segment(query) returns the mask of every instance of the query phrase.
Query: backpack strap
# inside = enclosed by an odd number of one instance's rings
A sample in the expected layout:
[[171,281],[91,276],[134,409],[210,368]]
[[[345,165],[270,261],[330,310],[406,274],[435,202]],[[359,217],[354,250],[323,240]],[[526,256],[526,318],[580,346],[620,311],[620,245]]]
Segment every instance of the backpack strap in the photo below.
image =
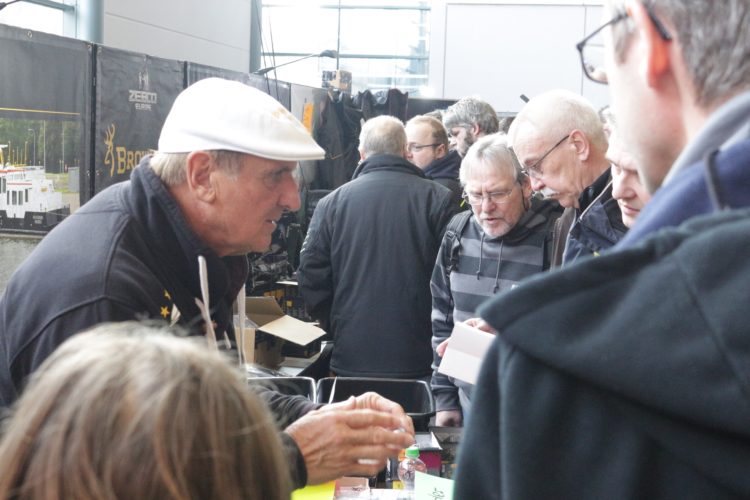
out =
[[448,281],[451,274],[458,264],[458,255],[460,247],[460,239],[465,227],[474,212],[467,210],[459,213],[452,218],[447,225],[444,240],[444,255],[447,254],[448,258],[448,263],[445,269],[446,282]]

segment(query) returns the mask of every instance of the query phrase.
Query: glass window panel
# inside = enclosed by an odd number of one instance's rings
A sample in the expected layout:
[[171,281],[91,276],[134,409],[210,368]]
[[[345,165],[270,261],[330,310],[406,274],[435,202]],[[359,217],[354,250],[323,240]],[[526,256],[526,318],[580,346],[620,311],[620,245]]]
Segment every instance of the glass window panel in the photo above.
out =
[[337,48],[338,18],[337,11],[329,9],[322,9],[313,6],[305,5],[300,7],[264,7],[262,15],[263,28],[262,33],[262,50],[266,53],[296,53],[301,54],[318,53],[324,50]]
[[59,35],[63,35],[63,11],[58,9],[23,2],[19,2],[8,6],[0,12],[0,23],[28,29],[38,31]]
[[364,9],[360,10],[342,10],[341,21],[341,54],[391,55],[406,56],[424,54],[424,41],[429,30],[429,12],[410,10],[393,10]]
[[[279,0],[264,2],[263,15],[263,56],[262,67],[277,65],[310,53],[317,53],[326,49],[336,49],[340,51],[339,67],[352,73],[352,91],[375,90],[394,87],[417,96],[428,83],[428,71],[430,24],[430,2],[414,0],[371,1],[363,0],[341,0],[339,13],[339,2]],[[336,61],[329,59],[310,58],[276,70],[276,77],[281,80],[313,86],[321,86],[321,71],[336,68]],[[277,54],[273,63],[270,58],[272,51]]]

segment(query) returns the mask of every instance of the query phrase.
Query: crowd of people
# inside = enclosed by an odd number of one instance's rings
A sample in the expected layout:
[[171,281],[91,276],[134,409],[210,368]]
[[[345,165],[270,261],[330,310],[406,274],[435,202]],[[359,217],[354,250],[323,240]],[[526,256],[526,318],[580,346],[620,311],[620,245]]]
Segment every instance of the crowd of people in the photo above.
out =
[[[741,305],[750,275],[743,256],[750,240],[750,35],[742,22],[750,17],[750,1],[607,0],[607,21],[577,45],[586,77],[609,86],[611,107],[601,114],[581,96],[557,88],[530,98],[505,132],[489,102],[466,96],[436,116],[417,116],[405,123],[386,115],[365,121],[359,139],[360,162],[351,180],[322,199],[314,211],[301,253],[297,279],[311,315],[324,321],[335,340],[329,369],[333,375],[426,380],[437,404],[436,426],[463,426],[454,497],[459,499],[584,498],[745,498],[750,496],[748,426],[750,420],[748,316]],[[242,84],[210,77],[187,88],[176,100],[160,134],[158,151],[134,170],[130,180],[103,191],[46,236],[12,278],[0,302],[0,402],[6,409],[0,445],[0,498],[288,498],[292,489],[348,475],[372,475],[414,439],[414,427],[400,405],[372,393],[327,406],[260,388],[253,392],[226,356],[211,348],[236,341],[231,304],[244,296],[248,252],[266,250],[281,214],[300,209],[295,164],[325,155],[304,127],[273,98]],[[475,386],[440,373],[441,358],[459,321],[496,334]]]

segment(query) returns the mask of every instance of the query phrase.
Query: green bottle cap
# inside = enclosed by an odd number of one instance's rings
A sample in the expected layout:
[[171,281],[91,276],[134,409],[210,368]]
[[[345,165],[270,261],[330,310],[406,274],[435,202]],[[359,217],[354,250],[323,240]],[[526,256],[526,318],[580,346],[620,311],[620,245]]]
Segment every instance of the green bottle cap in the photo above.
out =
[[405,456],[409,458],[419,458],[420,454],[418,445],[414,444],[407,448],[405,452]]

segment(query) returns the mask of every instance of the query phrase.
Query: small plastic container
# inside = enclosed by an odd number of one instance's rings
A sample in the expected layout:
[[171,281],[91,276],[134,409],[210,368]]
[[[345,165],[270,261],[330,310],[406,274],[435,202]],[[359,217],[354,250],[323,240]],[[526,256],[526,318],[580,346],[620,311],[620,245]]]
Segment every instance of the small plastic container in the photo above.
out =
[[415,472],[418,471],[423,473],[427,473],[427,466],[419,457],[419,449],[417,445],[413,445],[405,450],[405,458],[399,463],[398,470],[398,476],[403,486],[403,490],[414,492]]

